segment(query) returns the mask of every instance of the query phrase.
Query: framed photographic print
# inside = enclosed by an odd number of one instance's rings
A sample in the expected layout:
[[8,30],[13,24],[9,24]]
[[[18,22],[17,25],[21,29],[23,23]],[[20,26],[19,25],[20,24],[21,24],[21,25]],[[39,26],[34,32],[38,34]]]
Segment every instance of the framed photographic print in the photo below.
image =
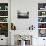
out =
[[19,18],[24,19],[29,18],[29,11],[25,12],[17,11],[17,18],[18,18],[21,19]]

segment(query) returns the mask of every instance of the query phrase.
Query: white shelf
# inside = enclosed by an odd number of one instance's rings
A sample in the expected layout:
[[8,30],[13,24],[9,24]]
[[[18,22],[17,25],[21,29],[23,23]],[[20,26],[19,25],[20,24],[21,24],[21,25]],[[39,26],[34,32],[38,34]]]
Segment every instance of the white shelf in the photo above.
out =
[[37,22],[40,23],[46,23],[46,22]]
[[1,11],[9,11],[7,10],[0,10]]
[[37,16],[40,17],[46,17],[46,15],[42,16]]
[[0,16],[1,17],[9,17],[7,16]]
[[46,29],[46,28],[37,28],[40,29]]
[[0,22],[1,23],[9,23],[7,22]]
[[46,13],[46,10],[37,10],[40,11],[45,11]]

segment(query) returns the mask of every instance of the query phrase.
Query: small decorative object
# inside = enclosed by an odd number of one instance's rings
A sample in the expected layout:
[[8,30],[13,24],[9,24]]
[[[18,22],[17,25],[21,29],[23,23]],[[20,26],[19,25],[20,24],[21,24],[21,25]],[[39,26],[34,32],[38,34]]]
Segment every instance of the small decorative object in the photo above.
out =
[[0,22],[7,22],[7,19],[9,18],[5,17],[0,17]]
[[0,5],[0,9],[1,11],[1,7]]
[[46,5],[45,8],[46,10]]
[[41,22],[42,20],[42,18],[38,18],[38,21]]
[[40,29],[39,32],[39,36],[42,37],[46,37],[46,29]]
[[45,12],[42,12],[42,15],[45,15]]
[[34,30],[35,27],[33,25],[29,27],[29,30]]
[[5,37],[8,37],[8,23],[0,23],[0,35],[5,35]]
[[3,21],[6,22],[7,22],[7,19],[5,17]]
[[16,30],[16,26],[12,23],[11,24],[11,30]]
[[5,6],[5,10],[8,10],[8,6]]
[[46,22],[46,17],[38,17],[38,21],[41,22]]
[[44,23],[45,24],[40,24],[39,22],[38,27],[39,28],[46,28],[46,24]]
[[8,3],[0,3],[0,10],[4,10],[8,9]]
[[0,11],[0,16],[8,16],[8,11]]
[[17,11],[17,17],[20,18],[29,18],[29,11],[25,12],[23,12]]
[[45,10],[46,8],[46,3],[38,3],[38,10]]
[[45,5],[45,9],[46,11],[46,7]]
[[40,10],[44,10],[44,8],[40,8]]

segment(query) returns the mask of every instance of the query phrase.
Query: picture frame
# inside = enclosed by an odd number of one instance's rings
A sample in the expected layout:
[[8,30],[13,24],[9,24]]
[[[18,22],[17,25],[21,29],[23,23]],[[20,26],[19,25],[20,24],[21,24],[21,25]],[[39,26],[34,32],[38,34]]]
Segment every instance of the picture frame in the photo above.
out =
[[29,11],[25,12],[17,11],[17,18],[22,19],[28,19],[29,17]]

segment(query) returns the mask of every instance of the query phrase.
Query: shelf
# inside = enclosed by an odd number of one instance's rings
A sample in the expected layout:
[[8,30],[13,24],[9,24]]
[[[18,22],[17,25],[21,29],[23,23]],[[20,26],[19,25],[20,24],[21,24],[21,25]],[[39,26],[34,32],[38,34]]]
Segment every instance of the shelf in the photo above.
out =
[[46,37],[46,3],[38,3],[38,36],[41,37]]
[[37,16],[40,17],[46,17],[46,15],[42,16]]
[[46,29],[46,28],[37,28],[40,29]]
[[46,23],[46,22],[37,22],[40,23]]
[[1,23],[9,23],[7,22],[0,22]]
[[0,10],[1,11],[9,11],[7,10]]
[[0,16],[1,17],[9,17],[7,16]]
[[5,37],[8,37],[8,22],[9,24],[8,19],[8,3],[0,3],[0,28],[1,32],[0,30],[0,35],[5,35]]
[[40,11],[46,11],[46,10],[37,10]]

